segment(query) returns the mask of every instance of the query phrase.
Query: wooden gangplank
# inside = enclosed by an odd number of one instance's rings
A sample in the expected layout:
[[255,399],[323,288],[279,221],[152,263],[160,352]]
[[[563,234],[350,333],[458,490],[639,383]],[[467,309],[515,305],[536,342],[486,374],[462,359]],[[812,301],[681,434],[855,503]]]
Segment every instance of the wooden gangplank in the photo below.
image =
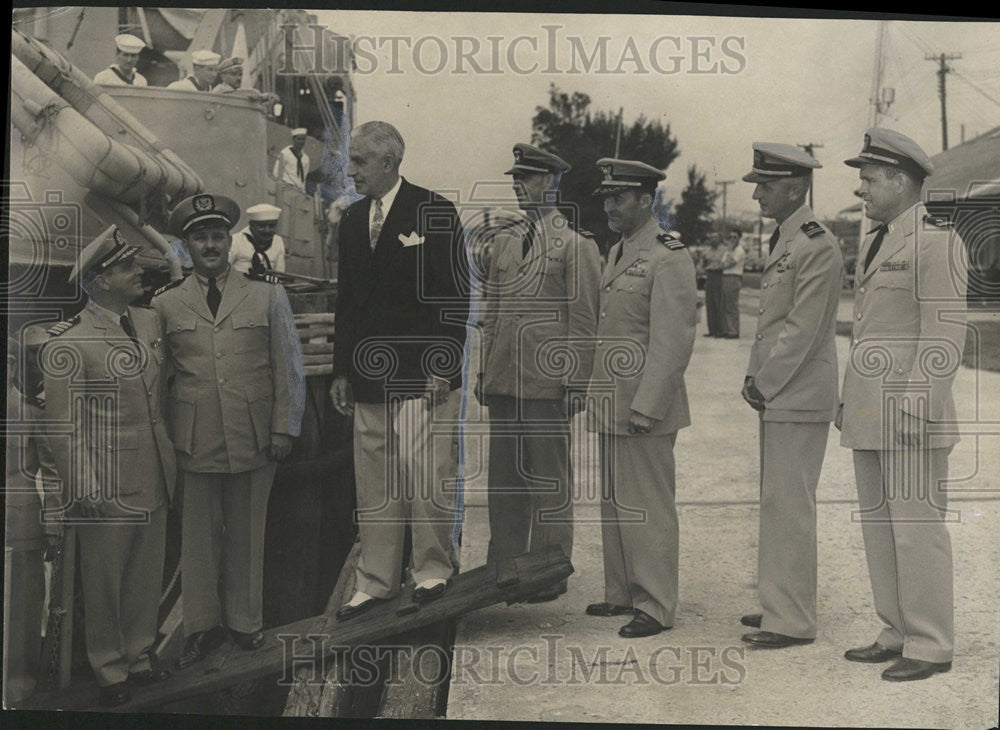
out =
[[[265,644],[258,650],[247,652],[228,642],[194,666],[175,672],[168,680],[152,686],[132,690],[132,701],[111,710],[117,712],[147,712],[179,700],[206,694],[228,686],[268,676],[285,675],[290,686],[294,683],[295,668],[315,661],[315,681],[324,682],[323,661],[346,648],[376,643],[388,637],[417,629],[501,602],[516,602],[567,578],[573,571],[571,563],[557,545],[543,552],[527,553],[500,564],[488,564],[454,577],[446,593],[439,599],[421,605],[412,601],[412,587],[408,587],[396,598],[380,603],[359,616],[343,621],[336,619],[335,613],[340,604],[331,601],[325,613],[264,632]],[[98,688],[93,681],[56,691],[32,696],[22,709],[107,710],[98,706]]]

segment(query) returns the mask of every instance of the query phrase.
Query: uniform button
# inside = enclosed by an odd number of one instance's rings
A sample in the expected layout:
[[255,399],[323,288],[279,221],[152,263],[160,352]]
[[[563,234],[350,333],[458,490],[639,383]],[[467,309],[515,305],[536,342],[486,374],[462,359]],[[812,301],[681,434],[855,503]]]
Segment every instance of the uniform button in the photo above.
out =
[[250,327],[253,328],[255,326],[253,322],[251,320],[250,325]]
[[217,332],[219,332],[221,328],[221,327],[217,325],[214,329]]
[[147,391],[148,395],[151,397],[153,394],[152,390],[148,390],[150,391]]
[[865,287],[860,287],[859,292],[863,294],[866,290]]
[[606,317],[606,311],[604,312],[602,312],[601,315],[602,318]]
[[216,355],[217,358],[221,358],[222,357],[222,353],[220,352],[219,351]]
[[223,385],[227,382],[226,381],[224,378],[220,378],[218,382],[219,382],[220,385]]
[[860,313],[857,314],[857,319],[860,320],[862,319],[862,314]]
[[763,337],[763,335],[761,334],[757,334],[756,337],[757,340],[761,340]]
[[762,308],[759,309],[759,314],[763,314],[765,310]]
[[899,367],[896,371],[897,373],[901,374],[904,372],[903,368]]
[[156,418],[152,418],[151,421],[152,424],[156,424],[157,423],[157,419]]
[[113,448],[111,444],[108,444],[107,448],[108,450],[112,450]]
[[177,325],[176,330],[179,331],[181,330],[181,326],[179,325]]
[[596,344],[597,344],[598,348],[599,347],[603,345],[603,341],[602,340],[598,340]]
[[611,286],[609,285],[605,287],[605,291],[608,292],[612,291],[611,290]]

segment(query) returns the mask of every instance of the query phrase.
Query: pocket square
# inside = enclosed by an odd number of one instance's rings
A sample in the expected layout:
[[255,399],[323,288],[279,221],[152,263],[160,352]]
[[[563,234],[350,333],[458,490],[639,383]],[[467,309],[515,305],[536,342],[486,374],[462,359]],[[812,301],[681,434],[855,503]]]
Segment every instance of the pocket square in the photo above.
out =
[[416,232],[413,232],[407,236],[399,234],[398,238],[404,247],[423,244],[425,240],[423,236],[419,236]]

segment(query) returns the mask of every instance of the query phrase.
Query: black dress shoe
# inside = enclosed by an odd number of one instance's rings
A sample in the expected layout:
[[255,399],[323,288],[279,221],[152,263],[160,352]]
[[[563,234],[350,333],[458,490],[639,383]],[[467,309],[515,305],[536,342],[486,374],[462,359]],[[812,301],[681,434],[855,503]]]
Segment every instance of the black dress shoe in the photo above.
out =
[[655,635],[671,627],[665,627],[652,617],[639,609],[634,609],[634,616],[631,622],[621,627],[618,635],[628,638],[637,638]]
[[205,631],[197,632],[188,637],[181,655],[176,664],[178,669],[183,669],[200,661],[212,651],[222,645],[225,641],[225,631],[221,625]]
[[758,631],[745,634],[740,638],[745,642],[760,648],[769,648],[773,649],[791,646],[809,644],[814,642],[814,638],[801,638],[793,637],[773,632],[763,631]]
[[447,588],[447,583],[441,583],[428,588],[420,587],[415,588],[412,595],[413,601],[419,603],[431,601],[438,598],[444,594]]
[[937,663],[907,658],[900,658],[896,663],[882,672],[882,679],[889,681],[908,681],[924,679],[932,676],[937,673],[948,672],[952,666],[952,662]]
[[753,628],[760,628],[762,620],[762,614],[749,614],[741,616],[740,623],[745,626]]
[[607,617],[629,614],[633,612],[632,607],[618,605],[606,602],[588,604],[585,611],[587,615]]
[[265,642],[263,631],[259,630],[255,632],[246,633],[230,629],[230,632],[235,644],[243,650],[254,650],[260,648]]
[[165,669],[159,668],[130,673],[127,680],[128,684],[134,687],[143,687],[158,683],[169,679],[171,675],[169,671]]
[[379,599],[373,597],[367,599],[356,605],[344,604],[336,613],[337,620],[347,620],[364,612],[374,606]]
[[845,652],[844,657],[851,661],[869,663],[881,663],[901,656],[901,651],[890,649],[876,642],[869,646],[850,649]]
[[131,697],[126,681],[110,685],[100,687],[100,705],[103,707],[113,707],[122,705],[130,701]]
[[525,599],[524,603],[534,604],[548,602],[555,600],[560,596],[567,592],[567,585],[565,580],[553,586],[542,590]]

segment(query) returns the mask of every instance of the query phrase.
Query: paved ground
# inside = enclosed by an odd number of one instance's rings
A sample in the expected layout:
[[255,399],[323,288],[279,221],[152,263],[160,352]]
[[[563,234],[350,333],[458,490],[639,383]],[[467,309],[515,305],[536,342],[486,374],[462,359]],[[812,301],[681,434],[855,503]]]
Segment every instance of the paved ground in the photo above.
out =
[[[895,684],[879,680],[882,665],[862,665],[842,660],[844,649],[873,641],[879,626],[872,604],[860,528],[851,518],[856,504],[850,452],[840,447],[832,429],[818,494],[819,636],[813,645],[774,651],[751,651],[740,642],[739,615],[756,609],[755,567],[757,532],[757,418],[739,397],[756,314],[756,291],[743,294],[743,340],[702,339],[703,321],[687,378],[694,424],[681,432],[676,446],[680,524],[680,601],[675,628],[658,636],[629,641],[616,635],[624,619],[587,617],[582,611],[587,603],[603,599],[601,545],[592,457],[594,445],[584,434],[577,469],[577,532],[568,594],[549,604],[497,606],[467,615],[459,625],[447,716],[452,719],[656,723],[690,723],[969,728],[996,727],[1000,676],[1000,553],[996,537],[1000,514],[1000,374],[962,370],[954,387],[961,412],[992,422],[993,435],[966,436],[952,454],[954,521],[950,527],[955,559],[956,648],[954,670],[922,682]],[[468,484],[463,569],[483,564],[488,533],[482,472]],[[475,473],[481,451],[473,436],[469,443],[469,468]],[[842,362],[846,352],[847,338],[837,338]]]

